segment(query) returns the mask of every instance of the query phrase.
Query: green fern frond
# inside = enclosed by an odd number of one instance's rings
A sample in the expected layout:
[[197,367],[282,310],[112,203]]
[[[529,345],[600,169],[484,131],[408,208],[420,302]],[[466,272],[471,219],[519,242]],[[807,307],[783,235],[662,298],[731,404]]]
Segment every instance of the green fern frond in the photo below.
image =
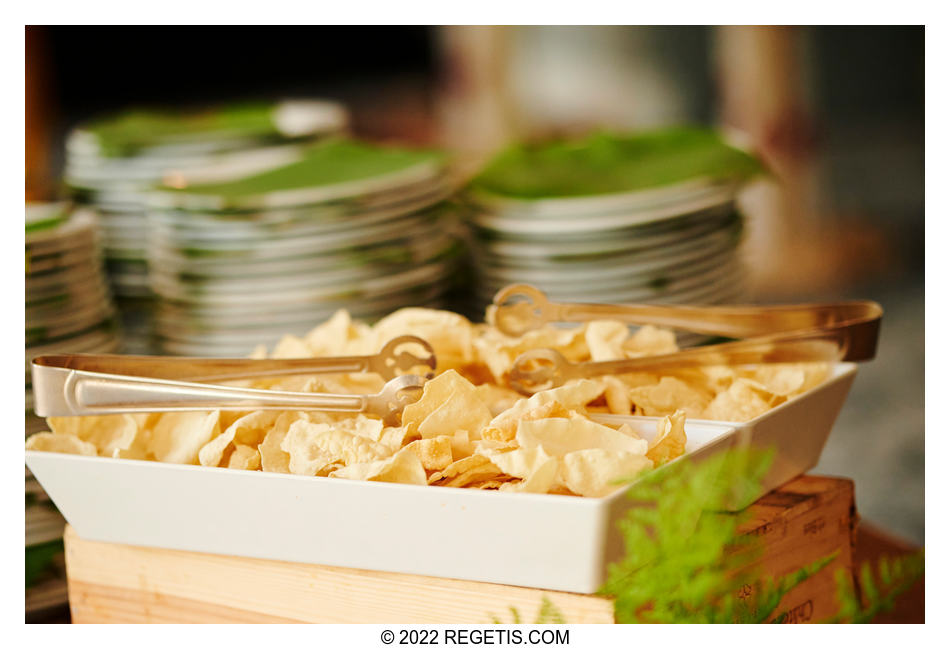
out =
[[[607,582],[601,592],[615,598],[615,616],[619,622],[732,622],[747,613],[735,602],[735,594],[743,585],[736,572],[761,552],[761,547],[736,532],[746,516],[722,513],[733,502],[750,498],[757,490],[771,463],[772,454],[745,449],[722,453],[699,463],[682,460],[654,470],[631,487],[627,496],[639,505],[629,510],[619,525],[627,552],[623,558],[609,567]],[[736,478],[743,475],[752,476],[749,480]]]
[[917,552],[897,557],[883,557],[878,561],[876,578],[870,562],[866,562],[860,566],[857,572],[859,589],[855,589],[855,581],[848,572],[841,570],[836,575],[840,608],[839,613],[828,621],[837,622],[868,623],[880,614],[892,610],[898,597],[909,589],[923,576],[925,567],[924,549]]
[[[554,603],[550,601],[548,597],[543,596],[536,616],[533,624],[567,624],[566,620],[561,612]],[[522,617],[519,610],[514,606],[509,606],[508,609],[511,619],[510,624],[523,624]],[[493,624],[503,624],[504,622],[497,616],[492,614],[489,617]]]
[[566,620],[558,608],[545,596],[542,599],[542,603],[537,616],[535,620],[535,624],[567,624]]
[[[788,614],[776,612],[785,595],[835,561],[837,552],[779,578],[762,578],[746,570],[764,550],[761,537],[739,534],[739,528],[751,513],[724,513],[732,503],[752,501],[772,463],[773,454],[749,449],[730,449],[698,463],[681,460],[653,470],[633,483],[627,495],[633,504],[618,523],[625,549],[624,556],[608,567],[608,578],[600,593],[613,598],[615,618],[620,623],[739,623],[784,622]],[[875,572],[868,563],[859,569],[858,592],[851,573],[841,570],[835,574],[841,610],[830,622],[865,622],[894,605],[895,599],[923,575],[924,565],[922,553],[880,561]],[[564,623],[565,619],[549,600],[543,599],[535,623]],[[521,622],[521,615],[514,607],[509,609],[514,623]],[[501,623],[494,615],[491,621]]]

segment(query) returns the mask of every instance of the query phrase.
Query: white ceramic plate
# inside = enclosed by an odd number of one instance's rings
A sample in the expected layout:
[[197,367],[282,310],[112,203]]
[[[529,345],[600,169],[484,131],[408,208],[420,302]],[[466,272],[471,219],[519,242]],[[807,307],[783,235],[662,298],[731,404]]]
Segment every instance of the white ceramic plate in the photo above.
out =
[[661,205],[642,210],[595,215],[574,214],[572,218],[515,218],[489,213],[478,213],[472,216],[472,221],[480,227],[500,232],[524,235],[556,232],[565,234],[609,231],[655,223],[680,218],[686,215],[730,204],[734,197],[734,192],[716,193],[666,205]]
[[738,218],[727,222],[722,220],[701,231],[691,229],[681,238],[678,233],[661,233],[655,236],[627,238],[619,235],[590,238],[577,237],[569,243],[542,240],[526,241],[493,240],[487,241],[472,236],[472,246],[476,255],[497,264],[515,267],[556,268],[561,267],[634,264],[656,258],[664,258],[691,252],[698,248],[721,247],[725,242],[738,240],[744,228]]
[[638,212],[692,202],[729,200],[738,190],[741,184],[734,182],[718,182],[708,178],[698,178],[670,185],[632,191],[571,197],[559,197],[536,199],[520,199],[483,192],[469,192],[465,197],[476,209],[506,217],[528,219],[548,219],[584,217],[622,212]]

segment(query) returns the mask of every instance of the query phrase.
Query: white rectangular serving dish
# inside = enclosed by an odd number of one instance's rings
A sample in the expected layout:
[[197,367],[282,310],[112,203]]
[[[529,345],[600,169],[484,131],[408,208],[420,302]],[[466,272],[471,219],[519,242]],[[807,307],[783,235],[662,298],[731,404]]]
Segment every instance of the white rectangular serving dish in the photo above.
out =
[[[584,593],[595,593],[604,582],[608,564],[621,556],[622,543],[614,521],[630,506],[622,491],[602,499],[483,491],[319,478],[184,465],[26,451],[26,463],[70,524],[85,539],[230,555],[444,577]],[[777,448],[776,459],[760,495],[815,466],[856,373],[854,364],[838,364],[829,380],[807,393],[745,424],[691,420],[687,421],[687,456],[697,458],[737,444]],[[626,421],[647,438],[655,434],[655,418],[606,416],[611,421]]]

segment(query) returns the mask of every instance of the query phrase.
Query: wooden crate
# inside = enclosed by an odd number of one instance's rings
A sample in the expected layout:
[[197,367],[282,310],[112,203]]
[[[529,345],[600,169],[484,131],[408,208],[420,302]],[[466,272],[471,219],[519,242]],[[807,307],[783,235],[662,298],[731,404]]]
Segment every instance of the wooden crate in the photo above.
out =
[[[510,622],[509,606],[517,607],[524,619],[533,619],[545,595],[571,623],[613,623],[612,601],[602,597],[466,581],[140,547],[85,541],[69,527],[64,535],[72,621],[79,623],[204,622],[489,623],[493,615]],[[752,517],[742,531],[762,537],[766,550],[758,563],[765,574],[782,575],[837,551],[837,557],[830,565],[786,595],[778,610],[788,612],[788,623],[818,621],[836,612],[834,573],[839,569],[851,571],[856,518],[854,511],[853,484],[848,480],[804,475],[762,498],[752,506]]]

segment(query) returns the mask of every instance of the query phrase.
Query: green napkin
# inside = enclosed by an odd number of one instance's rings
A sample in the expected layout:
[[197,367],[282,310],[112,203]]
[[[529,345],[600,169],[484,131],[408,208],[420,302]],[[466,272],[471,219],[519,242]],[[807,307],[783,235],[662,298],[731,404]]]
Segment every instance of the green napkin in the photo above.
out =
[[122,157],[135,155],[143,149],[157,145],[181,143],[196,139],[208,140],[238,137],[259,138],[272,137],[280,134],[272,117],[274,105],[270,103],[250,103],[210,109],[189,113],[136,110],[97,120],[84,126],[83,130],[96,136],[103,155],[111,157]]
[[744,179],[763,171],[761,163],[754,157],[725,143],[715,131],[694,127],[679,127],[633,134],[596,133],[583,139],[564,139],[533,144],[517,144],[497,155],[471,183],[470,189],[517,199],[542,199],[599,195],[657,188],[697,179],[721,180]]
[[192,185],[182,189],[170,189],[173,193],[217,196],[227,199],[237,199],[274,192],[326,186],[356,181],[366,180],[407,169],[423,163],[441,163],[444,159],[442,154],[429,150],[417,150],[389,147],[382,147],[346,139],[332,139],[309,147],[297,161],[281,167],[228,182]]

